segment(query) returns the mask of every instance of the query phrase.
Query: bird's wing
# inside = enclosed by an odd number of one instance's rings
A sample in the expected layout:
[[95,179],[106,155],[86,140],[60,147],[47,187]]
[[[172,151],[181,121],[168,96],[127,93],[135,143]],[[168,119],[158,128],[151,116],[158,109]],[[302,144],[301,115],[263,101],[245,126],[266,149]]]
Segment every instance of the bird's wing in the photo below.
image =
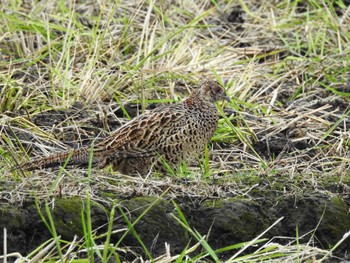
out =
[[94,152],[107,155],[111,155],[123,158],[133,158],[153,156],[157,154],[157,145],[160,141],[164,141],[170,136],[182,129],[185,124],[185,119],[183,111],[182,111],[176,107],[165,107],[158,110],[154,110],[145,114],[139,116],[124,125],[118,129],[112,134],[94,147]]

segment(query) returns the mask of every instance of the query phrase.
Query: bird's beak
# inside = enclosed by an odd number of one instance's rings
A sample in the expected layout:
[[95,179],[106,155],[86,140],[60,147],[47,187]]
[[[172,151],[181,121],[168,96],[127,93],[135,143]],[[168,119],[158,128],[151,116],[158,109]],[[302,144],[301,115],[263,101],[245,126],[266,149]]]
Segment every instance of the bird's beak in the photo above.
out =
[[223,95],[223,99],[229,102],[231,101],[230,96],[229,98],[226,94],[224,97]]

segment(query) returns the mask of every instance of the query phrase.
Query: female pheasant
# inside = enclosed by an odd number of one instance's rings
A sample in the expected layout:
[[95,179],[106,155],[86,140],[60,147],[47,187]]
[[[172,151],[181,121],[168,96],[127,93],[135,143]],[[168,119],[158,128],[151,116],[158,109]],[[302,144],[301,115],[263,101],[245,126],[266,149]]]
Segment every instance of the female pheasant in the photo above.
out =
[[[206,81],[185,100],[181,103],[172,105],[162,106],[139,116],[122,126],[101,142],[95,145],[93,149],[93,163],[98,163],[100,167],[108,164],[112,164],[114,169],[124,174],[133,175],[138,174],[145,175],[153,168],[161,172],[166,170],[165,167],[167,165],[174,168],[184,161],[188,161],[195,158],[202,153],[206,145],[212,136],[217,127],[219,117],[216,109],[215,102],[219,100],[229,100],[225,93],[224,89],[215,81]],[[82,148],[60,153],[30,161],[21,165],[19,169],[28,170],[32,170],[62,165],[69,158],[68,164],[87,164],[89,159],[90,147],[84,147]]]

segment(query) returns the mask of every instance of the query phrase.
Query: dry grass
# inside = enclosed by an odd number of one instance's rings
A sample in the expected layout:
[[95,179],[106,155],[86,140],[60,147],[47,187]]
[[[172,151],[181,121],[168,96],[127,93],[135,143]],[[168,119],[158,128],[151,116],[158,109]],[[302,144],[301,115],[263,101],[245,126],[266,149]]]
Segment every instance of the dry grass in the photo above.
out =
[[[280,180],[286,180],[294,191],[304,191],[303,187],[324,191],[334,191],[345,196],[350,187],[350,173],[349,91],[350,33],[348,25],[349,8],[326,1],[308,1],[304,4],[293,1],[204,1],[113,1],[40,2],[28,1],[24,3],[7,0],[0,8],[0,62],[0,180],[4,182],[0,197],[14,203],[21,202],[26,198],[35,196],[44,199],[53,187],[63,196],[84,196],[87,185],[85,169],[69,169],[59,178],[51,171],[39,171],[26,175],[10,170],[14,165],[31,157],[46,155],[63,149],[89,144],[94,138],[102,138],[126,120],[118,112],[128,111],[127,104],[133,103],[140,113],[150,104],[173,102],[184,98],[189,90],[204,78],[218,79],[223,82],[233,101],[225,105],[217,132],[210,147],[210,174],[204,176],[202,165],[193,165],[184,176],[193,183],[187,185],[177,178],[161,177],[153,174],[146,178],[132,178],[113,173],[108,168],[103,171],[94,170],[92,179],[97,190],[118,192],[122,197],[131,193],[160,196],[170,185],[169,198],[210,196],[218,198],[247,194],[263,180],[273,185]],[[90,198],[103,202],[111,202],[95,194]],[[57,185],[51,186],[56,179]]]

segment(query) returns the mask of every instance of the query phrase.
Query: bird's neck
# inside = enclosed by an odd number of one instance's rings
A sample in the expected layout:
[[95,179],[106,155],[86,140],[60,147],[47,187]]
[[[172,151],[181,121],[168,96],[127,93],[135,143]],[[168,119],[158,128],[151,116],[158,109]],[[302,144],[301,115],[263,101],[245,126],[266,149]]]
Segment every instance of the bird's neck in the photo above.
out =
[[187,108],[192,109],[194,108],[203,109],[207,108],[209,104],[212,104],[208,101],[203,99],[204,98],[199,97],[194,94],[191,95],[191,96],[186,99],[183,103],[185,104]]

